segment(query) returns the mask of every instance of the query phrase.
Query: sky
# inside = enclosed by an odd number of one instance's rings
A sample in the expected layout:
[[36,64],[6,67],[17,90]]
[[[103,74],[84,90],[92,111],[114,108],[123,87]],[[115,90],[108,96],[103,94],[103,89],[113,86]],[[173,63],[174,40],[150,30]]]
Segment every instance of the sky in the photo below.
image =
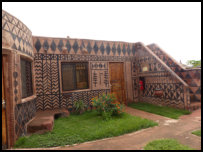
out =
[[147,45],[154,43],[156,44],[176,60],[185,64],[187,60],[201,60],[201,2],[181,2],[177,3],[165,2],[129,2],[125,3],[117,2],[104,3],[92,2],[79,3],[71,2],[48,3],[46,2],[42,3],[30,2],[2,2],[2,9],[13,15],[24,23],[32,32],[34,36],[60,37],[65,39],[68,35],[72,38],[116,41],[135,42],[141,42]]

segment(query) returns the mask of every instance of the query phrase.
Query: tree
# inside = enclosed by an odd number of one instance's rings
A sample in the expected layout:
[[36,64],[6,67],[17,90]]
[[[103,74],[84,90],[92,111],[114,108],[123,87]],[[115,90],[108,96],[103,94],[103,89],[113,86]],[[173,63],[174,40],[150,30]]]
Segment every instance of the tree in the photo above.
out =
[[188,60],[187,63],[187,65],[191,65],[193,67],[201,67],[201,60]]

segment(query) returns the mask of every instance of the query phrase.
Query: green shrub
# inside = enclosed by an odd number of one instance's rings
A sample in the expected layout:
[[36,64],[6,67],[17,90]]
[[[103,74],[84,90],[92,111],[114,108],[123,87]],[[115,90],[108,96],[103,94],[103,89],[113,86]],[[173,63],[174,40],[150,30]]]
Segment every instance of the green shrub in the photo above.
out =
[[81,100],[77,101],[76,100],[73,104],[73,109],[74,113],[78,114],[82,114],[87,108],[87,105]]
[[111,118],[112,116],[121,114],[123,112],[124,106],[124,105],[120,103],[117,99],[114,94],[103,94],[99,97],[100,98],[96,97],[92,99],[92,104],[94,108],[95,106],[96,111],[106,120],[112,119]]

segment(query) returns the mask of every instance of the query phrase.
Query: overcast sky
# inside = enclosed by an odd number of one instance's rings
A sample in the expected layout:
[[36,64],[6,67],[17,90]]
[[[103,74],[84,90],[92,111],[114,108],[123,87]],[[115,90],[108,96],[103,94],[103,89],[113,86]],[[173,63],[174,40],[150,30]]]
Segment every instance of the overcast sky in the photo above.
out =
[[69,36],[72,38],[78,38],[104,40],[134,42],[142,42],[146,45],[153,43],[157,44],[170,55],[179,62],[181,60],[183,64],[188,60],[201,60],[201,2],[191,3],[187,2],[173,3],[136,3],[82,3],[24,3],[2,2],[2,9],[8,12],[19,19],[31,30],[33,35],[37,36],[60,37],[65,38]]

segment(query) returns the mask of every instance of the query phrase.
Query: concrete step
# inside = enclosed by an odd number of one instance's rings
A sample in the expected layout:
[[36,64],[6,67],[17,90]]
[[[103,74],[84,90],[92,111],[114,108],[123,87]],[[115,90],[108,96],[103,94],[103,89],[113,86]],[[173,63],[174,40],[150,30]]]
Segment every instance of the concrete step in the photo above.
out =
[[28,136],[30,134],[37,133],[41,134],[52,130],[54,125],[54,120],[60,117],[68,117],[69,115],[69,114],[68,110],[64,109],[57,109],[55,110],[38,111],[37,112],[35,118],[30,122],[27,124],[27,132]]

